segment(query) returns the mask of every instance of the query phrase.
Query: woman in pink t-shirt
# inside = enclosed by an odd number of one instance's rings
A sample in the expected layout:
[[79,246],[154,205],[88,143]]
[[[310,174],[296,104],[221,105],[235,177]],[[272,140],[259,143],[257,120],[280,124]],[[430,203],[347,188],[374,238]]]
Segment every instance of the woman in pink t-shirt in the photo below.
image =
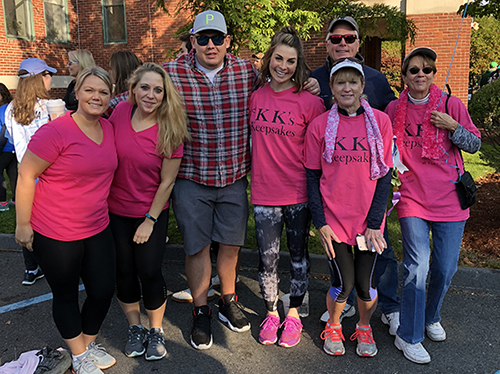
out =
[[[469,209],[461,209],[455,182],[463,172],[461,150],[471,153],[478,151],[481,144],[480,133],[472,122],[466,108],[458,98],[445,95],[433,82],[436,71],[436,52],[426,47],[419,47],[410,52],[403,61],[402,76],[407,87],[396,101],[391,102],[386,109],[393,122],[394,132],[402,164],[407,168],[399,170],[401,201],[396,205],[402,233],[404,274],[402,290],[400,323],[394,343],[409,360],[421,364],[430,362],[431,357],[421,343],[426,333],[431,340],[442,341],[446,339],[446,333],[440,322],[440,309],[445,295],[456,271],[465,223],[469,215]],[[432,253],[428,242],[431,230],[433,247]],[[430,270],[430,281],[426,293],[426,282]],[[431,266],[428,260],[432,257]]]
[[[124,353],[129,357],[139,356],[146,353],[146,360],[157,360],[163,358],[166,353],[162,322],[166,304],[167,292],[161,269],[167,232],[169,199],[179,168],[183,154],[183,141],[189,138],[186,123],[186,118],[181,98],[164,69],[153,63],[146,63],[137,69],[129,80],[129,101],[119,103],[111,115],[110,120],[114,127],[116,145],[119,163],[111,189],[109,200],[111,227],[116,244],[117,266],[117,297],[129,323],[128,338]],[[140,307],[141,294],[149,321],[149,331],[142,326]]]
[[331,70],[330,86],[336,102],[329,111],[315,119],[309,127],[306,136],[306,155],[307,183],[309,202],[314,224],[320,233],[320,239],[329,259],[330,270],[332,275],[332,284],[327,295],[327,305],[330,317],[321,336],[324,341],[324,351],[331,355],[343,355],[345,351],[342,340],[344,340],[340,318],[350,292],[356,287],[359,313],[360,317],[351,340],[357,339],[357,355],[371,358],[378,353],[370,325],[370,320],[377,303],[377,292],[374,282],[375,267],[378,255],[387,247],[382,233],[386,204],[390,190],[392,160],[391,156],[392,142],[392,132],[390,120],[386,114],[370,107],[367,100],[361,97],[364,87],[364,74],[360,62],[354,58],[346,58],[337,61]]
[[[107,120],[101,118],[102,113],[108,108],[112,86],[109,74],[100,67],[90,67],[80,73],[75,84],[75,95],[79,102],[78,109],[44,125],[32,137],[19,168],[16,208],[17,219],[16,242],[32,251],[44,273],[53,293],[53,316],[58,329],[73,355],[73,368],[76,373],[102,373],[101,369],[111,367],[117,361],[95,343],[96,336],[107,313],[114,293],[115,277],[115,257],[113,240],[110,228],[107,201],[113,176],[118,164],[112,126]],[[80,311],[78,299],[80,277],[84,283],[87,297]]]
[[290,27],[285,27],[273,37],[270,47],[263,58],[262,73],[263,86],[252,95],[250,105],[250,121],[252,145],[251,202],[254,206],[256,236],[259,249],[259,283],[267,311],[267,315],[262,324],[258,340],[263,344],[273,344],[278,340],[277,333],[281,323],[277,308],[279,279],[277,270],[279,257],[281,232],[285,223],[291,263],[290,308],[282,324],[283,328],[278,345],[285,347],[291,347],[299,343],[302,326],[298,312],[298,308],[302,303],[308,287],[309,271],[309,257],[307,246],[311,218],[307,203],[306,174],[303,162],[303,150],[305,133],[310,122],[325,110],[323,102],[320,98],[302,90],[309,69],[305,62],[302,44],[295,30]]

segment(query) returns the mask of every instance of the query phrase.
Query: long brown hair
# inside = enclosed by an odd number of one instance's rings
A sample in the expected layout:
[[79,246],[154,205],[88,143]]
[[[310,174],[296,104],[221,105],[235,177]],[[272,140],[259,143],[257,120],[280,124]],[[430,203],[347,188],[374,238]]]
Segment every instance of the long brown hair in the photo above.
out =
[[[50,99],[50,96],[44,84],[42,73],[40,73],[33,76],[29,76],[25,78],[19,78],[18,84],[13,102],[13,115],[17,123],[27,126],[35,119],[35,113],[34,109],[38,99]],[[20,70],[18,73],[19,76],[29,73],[25,70]]]
[[127,81],[130,76],[138,67],[142,65],[142,61],[132,52],[125,50],[121,50],[123,51],[118,51],[112,54],[110,60],[110,66],[115,85],[113,92],[113,96],[120,94],[128,90],[128,83]]
[[164,69],[155,63],[146,63],[136,69],[129,80],[129,100],[133,105],[137,105],[133,91],[146,72],[153,72],[158,74],[162,77],[165,93],[164,91],[163,101],[157,109],[156,116],[158,127],[158,133],[156,149],[158,153],[170,157],[175,150],[186,140],[190,138],[187,128],[187,119],[181,96],[175,88],[170,78]]

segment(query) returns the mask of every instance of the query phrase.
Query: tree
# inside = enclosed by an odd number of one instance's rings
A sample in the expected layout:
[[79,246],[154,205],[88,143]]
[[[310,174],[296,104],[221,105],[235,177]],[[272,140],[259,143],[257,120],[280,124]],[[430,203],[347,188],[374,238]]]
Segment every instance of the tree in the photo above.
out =
[[476,84],[482,73],[484,73],[492,61],[500,62],[500,20],[499,20],[489,16],[475,19],[477,26],[472,29],[471,36],[470,66],[469,75],[472,87]]
[[467,5],[467,15],[474,17],[487,17],[491,16],[497,19],[500,19],[500,0],[490,0],[486,1],[482,0],[471,0],[468,4],[464,4],[459,7],[457,13],[463,16],[463,14]]

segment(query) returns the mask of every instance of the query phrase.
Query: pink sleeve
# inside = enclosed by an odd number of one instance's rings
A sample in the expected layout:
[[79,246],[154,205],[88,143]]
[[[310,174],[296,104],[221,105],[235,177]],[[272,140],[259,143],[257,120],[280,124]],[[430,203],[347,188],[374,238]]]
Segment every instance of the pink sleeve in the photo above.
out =
[[183,144],[181,144],[172,154],[170,158],[182,158],[183,156]]
[[395,115],[395,111],[397,104],[397,100],[394,100],[388,104],[385,110],[385,112],[389,117],[391,121],[394,121]]
[[[28,149],[36,155],[46,161],[52,163],[55,161],[61,152],[63,142],[60,133],[56,129],[53,123],[49,123],[39,128],[36,132],[31,139],[28,145]],[[55,123],[59,123],[62,121],[58,121]],[[66,123],[61,125],[67,125]]]
[[388,167],[393,168],[392,150],[392,146],[393,135],[392,124],[390,120],[389,116],[382,112],[380,112],[379,119],[379,126],[383,140],[384,148],[384,161]]
[[322,138],[320,132],[322,122],[321,117],[316,117],[311,123],[307,130],[305,140],[305,160],[304,164],[306,168],[311,169],[317,170],[321,169],[322,145]]
[[467,130],[476,136],[481,138],[481,134],[475,125],[474,125],[465,105],[463,104],[459,98],[452,96],[449,101],[448,108],[450,116],[458,122],[462,126]]

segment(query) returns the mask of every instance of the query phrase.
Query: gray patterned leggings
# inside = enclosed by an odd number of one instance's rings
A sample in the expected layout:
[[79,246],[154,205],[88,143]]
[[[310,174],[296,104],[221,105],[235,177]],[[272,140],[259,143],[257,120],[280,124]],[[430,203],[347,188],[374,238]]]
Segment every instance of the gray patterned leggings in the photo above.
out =
[[295,308],[301,305],[308,287],[310,266],[309,255],[307,247],[311,218],[307,203],[302,203],[286,206],[269,206],[255,205],[254,212],[257,243],[259,248],[259,283],[266,307],[268,311],[276,311],[278,298],[278,267],[281,235],[284,223],[286,227],[287,242],[291,260],[290,307]]

